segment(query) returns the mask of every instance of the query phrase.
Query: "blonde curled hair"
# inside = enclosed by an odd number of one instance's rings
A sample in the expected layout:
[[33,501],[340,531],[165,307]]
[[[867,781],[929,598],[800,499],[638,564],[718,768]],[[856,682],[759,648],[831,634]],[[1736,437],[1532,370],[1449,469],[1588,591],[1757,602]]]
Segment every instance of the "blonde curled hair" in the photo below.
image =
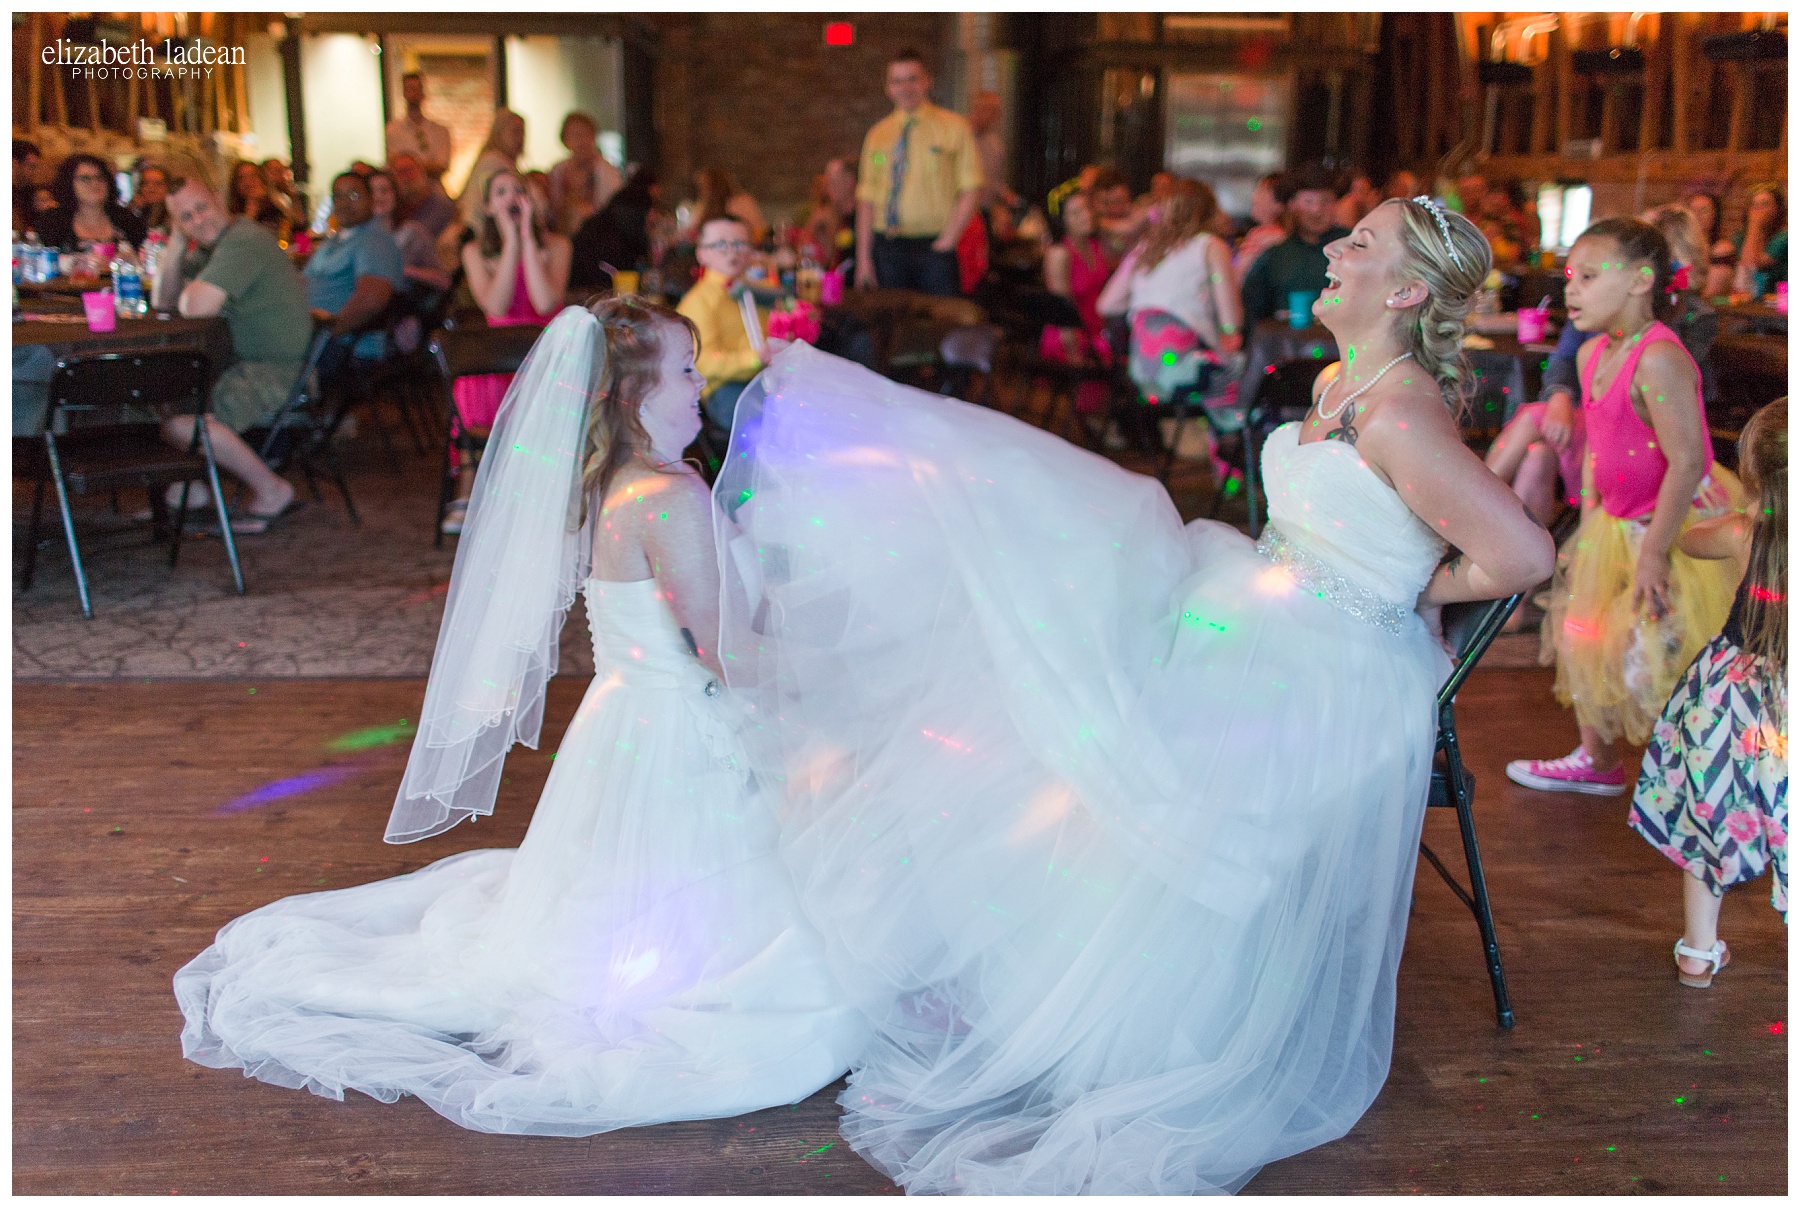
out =
[[1463,215],[1408,199],[1392,199],[1382,204],[1400,207],[1403,258],[1396,274],[1403,280],[1418,279],[1427,289],[1427,300],[1401,314],[1398,342],[1438,383],[1448,405],[1460,416],[1472,391],[1472,374],[1461,352],[1467,312],[1492,268],[1492,249],[1477,227]]
[[693,339],[697,354],[701,340],[692,320],[667,307],[632,296],[609,296],[592,302],[587,309],[599,320],[601,331],[600,346],[596,349],[594,375],[598,385],[589,403],[585,427],[582,466],[582,492],[584,500],[605,493],[616,474],[636,452],[650,449],[650,440],[641,423],[639,409],[644,397],[659,383],[664,324],[684,328]]

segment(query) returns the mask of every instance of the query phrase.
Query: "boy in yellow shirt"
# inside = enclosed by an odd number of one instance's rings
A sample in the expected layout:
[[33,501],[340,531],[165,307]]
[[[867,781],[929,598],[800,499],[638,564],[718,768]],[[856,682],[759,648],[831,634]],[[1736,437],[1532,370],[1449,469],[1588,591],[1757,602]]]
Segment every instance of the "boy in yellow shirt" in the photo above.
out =
[[[752,345],[739,300],[747,289],[742,280],[751,252],[748,229],[738,219],[721,217],[706,221],[699,234],[696,256],[704,275],[681,299],[676,310],[694,322],[701,338],[696,366],[708,381],[701,398],[705,413],[718,425],[729,432],[739,395],[765,364],[764,356]],[[766,314],[758,310],[758,324],[766,334]]]

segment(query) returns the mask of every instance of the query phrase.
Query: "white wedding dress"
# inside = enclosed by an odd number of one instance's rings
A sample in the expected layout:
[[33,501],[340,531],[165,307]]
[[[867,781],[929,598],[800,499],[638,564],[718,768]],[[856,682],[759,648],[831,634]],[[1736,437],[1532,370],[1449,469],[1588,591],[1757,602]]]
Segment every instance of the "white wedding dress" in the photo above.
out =
[[724,1116],[800,1100],[842,1075],[870,1032],[827,970],[818,935],[800,917],[791,882],[776,853],[776,822],[745,765],[734,704],[690,653],[654,582],[586,582],[597,672],[561,745],[524,842],[517,850],[471,850],[388,881],[282,899],[233,921],[174,980],[184,1016],[183,1052],[192,1061],[341,1099],[348,1088],[388,1101],[411,1093],[463,1127],[488,1132],[581,1135],[660,1121]]
[[1389,1069],[1396,983],[1434,744],[1436,691],[1450,663],[1413,608],[1445,546],[1343,443],[1298,444],[1296,425],[1275,431],[1263,456],[1272,525],[1260,548],[1221,524],[1185,526],[1160,485],[995,412],[901,387],[799,345],[781,355],[740,403],[731,459],[715,493],[742,533],[722,524],[727,673],[752,714],[753,761],[783,799],[783,845],[807,914],[826,936],[834,972],[878,1028],[844,1092],[842,1132],[860,1154],[912,1192],[1061,1194],[1235,1192],[1265,1163],[1344,1135],[1374,1099]]

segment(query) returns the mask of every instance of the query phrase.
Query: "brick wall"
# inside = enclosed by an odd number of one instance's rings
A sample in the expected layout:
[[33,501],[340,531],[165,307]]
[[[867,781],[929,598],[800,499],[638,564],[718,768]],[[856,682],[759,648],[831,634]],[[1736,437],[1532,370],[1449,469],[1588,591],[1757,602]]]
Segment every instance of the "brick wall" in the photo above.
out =
[[671,200],[692,196],[694,171],[708,167],[725,167],[759,202],[771,221],[804,205],[813,178],[833,156],[857,154],[866,129],[892,109],[881,88],[887,56],[905,47],[917,49],[935,69],[934,101],[943,102],[942,62],[950,34],[949,15],[896,13],[832,15],[855,24],[855,45],[830,48],[823,43],[824,14],[661,14],[654,18],[663,35],[658,57],[656,97],[661,176]]

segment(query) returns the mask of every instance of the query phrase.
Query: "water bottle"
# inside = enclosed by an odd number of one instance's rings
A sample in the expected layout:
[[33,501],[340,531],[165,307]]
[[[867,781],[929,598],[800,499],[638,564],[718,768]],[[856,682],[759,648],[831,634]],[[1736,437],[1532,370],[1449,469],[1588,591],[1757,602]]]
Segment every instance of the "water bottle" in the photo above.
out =
[[15,286],[24,280],[26,248],[26,243],[18,238],[15,231],[12,243],[12,256],[13,282]]
[[46,249],[41,246],[37,232],[31,232],[24,246],[22,258],[22,278],[26,283],[41,284],[54,274],[45,272],[44,254]]
[[119,317],[136,318],[144,316],[148,310],[138,267],[128,245],[122,245],[111,262],[111,269],[116,310]]
[[147,297],[154,292],[155,284],[162,267],[162,260],[168,241],[161,231],[150,231],[147,236],[141,255],[142,264],[141,273],[144,291]]

